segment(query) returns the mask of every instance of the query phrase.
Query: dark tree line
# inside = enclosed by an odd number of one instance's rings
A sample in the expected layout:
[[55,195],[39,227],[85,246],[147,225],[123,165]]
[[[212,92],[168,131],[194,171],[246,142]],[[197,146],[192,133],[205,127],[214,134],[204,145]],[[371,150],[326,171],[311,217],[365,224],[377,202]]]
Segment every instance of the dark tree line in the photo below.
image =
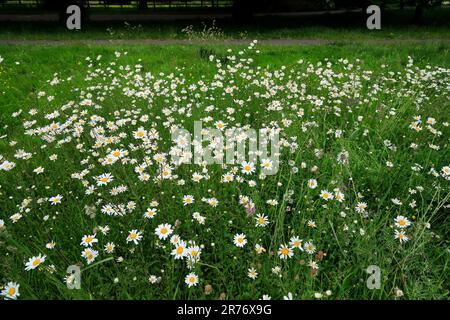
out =
[[[309,3],[321,9],[338,8],[367,8],[370,4],[375,4],[380,6],[382,10],[388,6],[394,6],[400,8],[411,7],[415,7],[413,20],[417,23],[421,23],[424,12],[426,9],[442,5],[443,0],[234,0],[232,9],[234,17],[239,20],[249,19],[254,11],[264,10],[264,8],[275,8],[288,2],[292,6],[298,3],[299,10],[302,10],[302,6]],[[81,6],[85,4],[86,0],[42,0],[41,2],[44,8],[51,10],[56,10],[62,13],[69,4],[77,4]],[[149,1],[145,0],[137,0],[137,9],[143,11],[147,10]],[[105,4],[130,4],[131,0],[105,0]]]

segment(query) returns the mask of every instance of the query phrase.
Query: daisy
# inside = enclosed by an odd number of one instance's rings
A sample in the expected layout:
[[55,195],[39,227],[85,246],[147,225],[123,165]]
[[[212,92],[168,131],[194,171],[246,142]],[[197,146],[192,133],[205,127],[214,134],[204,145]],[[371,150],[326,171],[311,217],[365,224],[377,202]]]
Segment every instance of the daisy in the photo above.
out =
[[20,285],[14,282],[8,282],[4,288],[0,293],[0,295],[4,296],[6,300],[8,299],[15,300],[20,296],[19,289],[19,287]]
[[183,204],[186,205],[194,203],[194,197],[191,195],[186,195],[184,196],[183,197]]
[[356,212],[360,213],[364,213],[366,211],[367,205],[365,202],[359,202],[357,203],[355,208]]
[[214,207],[218,207],[217,206],[219,203],[217,199],[215,198],[211,198],[207,200],[207,202],[210,206]]
[[169,224],[161,224],[156,228],[155,229],[155,233],[159,238],[160,240],[164,240],[173,233],[172,226]]
[[113,253],[115,249],[115,244],[111,242],[108,242],[104,247],[104,251],[107,253]]
[[442,175],[445,176],[450,176],[450,166],[445,166],[440,170],[442,171]]
[[253,173],[255,171],[255,167],[253,162],[248,162],[244,161],[241,166],[242,170],[241,169],[242,173],[247,175]]
[[234,179],[234,174],[230,173],[226,173],[228,174],[224,174],[222,177],[222,181],[225,183],[228,183],[233,181]]
[[255,250],[257,254],[261,254],[267,251],[266,250],[263,246],[259,245],[261,244],[256,244],[255,246]]
[[147,131],[143,129],[145,128],[140,127],[139,129],[138,127],[138,130],[133,132],[133,137],[136,139],[142,139],[146,137],[147,135]]
[[98,251],[89,248],[85,248],[87,249],[83,250],[81,256],[86,259],[88,264],[90,264],[95,260],[98,255]]
[[289,245],[293,248],[297,248],[301,250],[301,251],[305,251],[304,250],[302,247],[302,242],[303,240],[296,236],[292,237],[290,239]]
[[188,256],[191,260],[196,261],[199,259],[201,252],[201,251],[200,247],[199,247],[195,245],[192,246],[187,248],[187,250]]
[[261,167],[265,170],[271,170],[273,167],[273,162],[269,159],[262,159],[261,163]]
[[40,255],[30,258],[28,261],[25,265],[26,266],[25,270],[28,271],[33,270],[31,269],[36,269],[39,265],[45,261],[46,256],[44,255],[38,254]]
[[410,226],[411,224],[411,223],[406,217],[399,215],[394,219],[396,227],[400,228],[402,229]]
[[56,244],[54,241],[52,241],[48,243],[47,242],[46,247],[47,249],[51,250],[55,248]]
[[185,276],[185,282],[188,286],[189,287],[195,286],[197,285],[199,281],[198,277],[195,273],[191,273]]
[[154,284],[158,283],[161,279],[161,278],[154,275],[150,275],[148,279],[148,280],[150,284]]
[[318,270],[319,268],[319,267],[316,261],[311,261],[313,260],[309,261],[308,265],[311,269]]
[[179,241],[179,243],[174,247],[176,248],[172,250],[171,255],[173,255],[175,259],[181,259],[185,257],[188,253],[186,249],[186,245],[184,241]]
[[282,244],[278,250],[278,254],[281,260],[282,259],[291,258],[293,255],[294,254],[292,249],[286,245],[284,244]]
[[328,200],[332,200],[334,196],[332,196],[334,195],[326,190],[322,190],[320,194],[320,197],[325,200],[328,201]]
[[308,220],[307,225],[308,227],[312,228],[316,228],[316,224],[315,221],[311,220]]
[[91,246],[99,241],[96,239],[96,235],[95,234],[93,235],[85,235],[82,237],[80,245],[82,245],[86,247]]
[[259,273],[257,273],[255,268],[249,268],[248,271],[248,277],[249,277],[253,280],[255,280],[257,278],[258,274]]
[[276,275],[280,274],[281,270],[281,267],[277,266],[276,266],[271,269],[271,270],[273,274],[278,274]]
[[309,179],[308,182],[308,187],[312,189],[315,189],[317,186],[318,185],[317,180],[313,179]]
[[48,200],[51,204],[52,205],[60,204],[61,203],[61,199],[63,198],[62,196],[58,194],[58,195],[48,198],[50,199]]
[[309,254],[313,254],[316,250],[316,248],[313,244],[312,242],[306,242],[303,247],[305,251]]
[[157,213],[157,209],[155,208],[148,208],[146,212],[144,213],[144,217],[150,219],[154,218],[155,217]]
[[223,131],[225,129],[226,125],[223,121],[218,121],[215,123],[215,127],[220,130]]
[[101,175],[96,178],[97,182],[97,186],[107,185],[109,182],[113,181],[113,177],[110,173],[106,173]]
[[135,229],[134,229],[130,231],[129,234],[126,239],[127,242],[132,242],[137,245],[138,243],[142,238],[142,234]]
[[162,170],[161,174],[163,179],[168,179],[172,177],[172,168],[170,166],[164,165],[162,169]]
[[401,230],[402,231],[396,230],[395,231],[395,236],[394,234],[395,239],[399,239],[400,243],[406,242],[410,239],[409,238],[406,234],[405,231]]
[[264,227],[268,225],[269,224],[268,217],[263,214],[259,214],[255,217],[256,223],[255,227]]
[[40,166],[33,170],[34,173],[39,174],[43,173],[45,170],[42,166]]
[[339,191],[336,191],[334,195],[334,198],[338,201],[342,203],[343,202],[345,197],[343,193]]
[[240,234],[236,234],[234,237],[233,241],[235,245],[235,246],[243,248],[247,242],[246,237],[243,233]]
[[174,245],[178,244],[181,240],[179,235],[175,234],[173,235],[172,235],[170,239],[170,243]]
[[195,171],[192,175],[192,181],[196,182],[200,182],[200,180],[204,177],[196,172]]

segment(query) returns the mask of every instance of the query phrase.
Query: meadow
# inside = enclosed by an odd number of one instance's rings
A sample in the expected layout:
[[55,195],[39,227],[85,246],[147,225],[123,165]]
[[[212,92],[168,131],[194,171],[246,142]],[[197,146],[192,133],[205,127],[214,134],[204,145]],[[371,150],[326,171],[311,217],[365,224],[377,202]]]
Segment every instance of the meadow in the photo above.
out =
[[[449,299],[449,227],[450,187],[449,117],[450,61],[448,44],[408,45],[261,46],[249,39],[249,45],[85,46],[0,46],[0,293],[6,299]],[[180,152],[180,142],[171,140],[171,132],[177,128],[192,129],[194,121],[203,121],[203,128],[262,128],[280,134],[280,165],[276,175],[266,175],[262,162],[215,165],[176,164],[170,156]],[[67,288],[73,280],[65,271],[71,264],[81,267],[81,290]],[[381,272],[379,289],[367,287],[367,267],[377,265]]]

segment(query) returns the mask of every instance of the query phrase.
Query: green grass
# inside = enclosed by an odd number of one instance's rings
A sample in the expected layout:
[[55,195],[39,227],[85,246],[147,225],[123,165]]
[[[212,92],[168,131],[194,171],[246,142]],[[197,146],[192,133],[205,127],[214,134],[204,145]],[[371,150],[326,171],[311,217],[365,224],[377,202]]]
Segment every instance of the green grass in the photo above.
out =
[[[0,216],[6,227],[0,230],[0,286],[11,280],[20,284],[21,299],[217,299],[223,293],[227,299],[259,299],[265,294],[280,300],[291,291],[297,299],[313,299],[315,294],[331,290],[331,296],[323,299],[393,299],[396,288],[402,289],[406,299],[448,299],[448,215],[443,206],[449,203],[449,180],[427,174],[431,168],[440,169],[449,164],[449,108],[448,93],[450,60],[448,44],[436,45],[375,46],[361,45],[258,47],[260,54],[251,54],[255,65],[272,71],[286,67],[284,80],[266,74],[274,83],[268,87],[287,82],[290,69],[302,74],[307,66],[295,63],[300,59],[314,64],[332,62],[333,73],[344,75],[333,82],[342,93],[351,73],[361,75],[357,69],[346,70],[340,58],[373,73],[370,80],[361,80],[360,100],[347,93],[342,104],[336,104],[337,98],[328,97],[321,108],[314,107],[310,95],[325,96],[330,88],[320,84],[317,76],[307,75],[296,81],[306,85],[305,101],[282,90],[269,99],[253,97],[256,90],[267,91],[236,76],[235,83],[240,89],[234,98],[250,99],[239,109],[232,98],[213,90],[188,99],[200,104],[189,117],[177,112],[188,105],[186,101],[174,101],[174,96],[154,96],[153,101],[123,96],[122,87],[134,87],[118,74],[127,74],[117,67],[142,65],[142,73],[151,72],[154,77],[168,82],[171,72],[187,81],[175,89],[180,96],[182,87],[201,79],[207,83],[216,73],[216,66],[200,55],[200,48],[209,49],[222,59],[226,54],[226,46],[66,46],[56,47],[20,46],[0,47],[0,55],[5,59],[0,65],[0,138],[0,155],[18,164],[12,171],[0,171]],[[112,120],[114,111],[123,110],[119,117],[134,117],[127,110],[150,115],[150,121],[142,126],[159,128],[162,150],[170,146],[170,135],[163,123],[168,117],[161,110],[172,107],[174,122],[191,130],[193,121],[207,116],[228,122],[230,126],[240,123],[257,129],[273,121],[292,120],[292,124],[283,130],[286,139],[296,138],[299,147],[292,153],[284,149],[279,174],[260,180],[256,174],[250,177],[258,183],[254,188],[236,182],[224,184],[218,181],[226,171],[215,166],[208,167],[210,179],[197,184],[190,180],[192,172],[202,169],[193,165],[182,166],[174,171],[187,183],[178,186],[177,180],[144,184],[138,180],[132,165],[99,166],[94,151],[104,156],[108,148],[92,149],[93,140],[86,131],[78,141],[72,141],[61,147],[24,134],[23,121],[32,119],[27,110],[38,108],[37,127],[53,122],[42,117],[70,101],[81,102],[81,91],[92,92],[92,99],[104,108],[88,111]],[[168,241],[158,241],[153,229],[160,223],[174,224],[177,219],[182,223],[174,230],[184,239],[191,239],[205,246],[194,270],[200,277],[200,284],[192,289],[185,286],[186,263],[169,256],[172,247]],[[267,253],[256,255],[252,246],[260,242],[269,252],[288,240],[294,234],[306,241],[310,240],[326,255],[321,258],[295,250],[294,257],[285,261]],[[404,75],[409,55],[414,59],[414,65],[422,69],[428,65],[445,67],[448,72],[415,83],[386,83],[381,79],[391,71]],[[110,171],[116,179],[109,185],[98,189],[103,195],[85,195],[81,182],[69,176],[88,167],[79,163],[89,155],[92,166],[86,179],[93,183],[93,176]],[[111,217],[100,213],[101,204],[97,204],[97,216],[91,220],[84,212],[84,206],[101,198],[106,202],[136,201],[137,209],[123,217]],[[80,238],[106,224],[112,229],[107,236],[97,233],[99,257],[89,266],[81,255]],[[118,88],[90,88],[85,79],[88,70],[105,70],[109,65],[120,79]],[[266,213],[271,222],[266,228],[254,228],[254,217],[248,217],[239,200],[239,195],[248,195],[256,205],[256,213]],[[69,290],[62,279],[69,264],[78,264],[83,268],[81,290]],[[406,231],[413,239],[401,245],[394,237],[394,217],[404,215],[413,223]],[[424,125],[421,133],[407,128],[417,115],[436,118],[435,127],[442,135],[433,135]],[[377,264],[382,270],[381,289],[367,289],[365,268]],[[345,195],[344,203],[328,202],[319,198],[320,189],[332,190],[338,186]],[[23,263],[40,252],[48,257],[42,268],[25,272]],[[130,150],[130,157],[143,161],[144,150],[132,151],[131,144],[137,141],[128,136],[117,147]],[[141,217],[153,198],[159,202],[157,218],[149,221]],[[14,225],[8,217],[19,211],[22,201],[30,196],[32,200],[22,218]],[[143,230],[144,239],[137,245],[126,243],[125,239],[130,229]],[[244,232],[250,242],[242,249],[233,246],[233,234]],[[109,195],[107,187],[126,184],[130,191],[116,197]],[[52,206],[38,200],[59,194],[64,197],[60,205]],[[281,100],[285,108],[281,113],[265,109],[271,100]],[[348,150],[350,162],[348,166],[336,163],[337,153]],[[354,210],[357,201],[368,202],[368,218]],[[14,153],[19,149],[34,153],[29,160],[14,159]],[[117,244],[115,254],[106,254],[101,248],[108,240]],[[202,202],[201,198],[214,196],[221,202],[215,209]],[[204,227],[190,218],[195,210],[207,217]],[[319,271],[314,276],[307,265],[310,259],[319,261]],[[195,204],[183,207],[182,196],[194,194]],[[91,84],[108,84],[113,76],[92,79]],[[247,268],[255,267],[259,275],[254,281],[247,277]],[[305,184],[310,177],[318,180],[319,188],[312,190]],[[151,285],[146,281],[151,274],[161,276],[161,283]],[[72,78],[52,87],[47,81],[53,79],[56,72],[59,79]],[[36,96],[41,90],[55,97],[51,102]],[[302,118],[290,107],[294,103],[305,110]],[[55,121],[63,122],[73,109],[67,109]],[[113,65],[115,51],[128,52]],[[140,123],[119,129],[131,134]],[[276,265],[282,267],[281,278],[270,271]],[[237,109],[232,119],[225,111],[230,105]],[[373,94],[373,82],[382,83],[382,90]],[[47,250],[44,245],[55,240],[57,250]],[[396,152],[385,147],[386,138],[397,147]],[[32,172],[39,165],[47,170],[39,176]],[[418,174],[410,170],[416,163],[424,167]],[[217,109],[209,114],[203,109],[212,103]],[[336,128],[344,131],[342,138],[333,138]],[[76,144],[85,143],[86,152],[76,151]],[[212,284],[213,292],[206,296],[203,288]],[[318,123],[302,132],[302,126],[313,121]],[[272,207],[265,202],[276,198],[280,203]],[[53,274],[45,270],[51,263],[57,268]],[[312,229],[305,224],[313,219],[318,227]],[[393,205],[392,198],[401,199],[403,206]],[[52,163],[47,157],[58,153],[58,160]],[[87,56],[94,59],[92,68],[88,68]],[[420,146],[414,152],[409,146],[414,142]],[[149,173],[156,176],[157,169],[151,165]],[[419,186],[424,188],[423,192],[410,193]],[[386,160],[395,163],[393,168],[386,167]],[[324,150],[321,157],[316,157],[316,149]],[[421,94],[430,99],[418,103]],[[440,150],[432,150],[428,144],[438,145]],[[15,118],[11,114],[21,109],[22,113]],[[417,207],[408,206],[414,198]]]

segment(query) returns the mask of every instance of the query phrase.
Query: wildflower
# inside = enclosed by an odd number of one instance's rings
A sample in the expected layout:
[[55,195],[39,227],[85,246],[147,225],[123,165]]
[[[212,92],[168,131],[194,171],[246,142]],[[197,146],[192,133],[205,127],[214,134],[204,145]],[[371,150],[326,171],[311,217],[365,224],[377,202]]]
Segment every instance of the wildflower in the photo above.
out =
[[301,251],[305,250],[302,248],[302,241],[299,237],[293,236],[295,237],[291,237],[290,240],[289,245],[293,248],[297,248],[301,250]]
[[4,296],[6,298],[4,299],[15,300],[20,296],[19,289],[20,285],[14,282],[8,282],[4,288],[0,293],[0,295]]
[[108,242],[104,247],[104,251],[109,254],[114,252],[115,248],[115,244],[111,242]]
[[40,255],[30,258],[28,261],[25,265],[26,266],[25,270],[28,271],[35,269],[41,264],[44,262],[45,262],[46,256],[44,255],[38,254]]
[[248,271],[248,277],[249,277],[253,280],[255,280],[257,278],[258,274],[259,273],[257,273],[255,268],[249,268]]
[[189,287],[195,286],[197,285],[199,281],[198,277],[195,273],[191,273],[185,276],[185,282],[188,286]]
[[409,239],[410,238],[406,235],[405,231],[401,230],[402,231],[396,230],[395,229],[395,233],[394,236],[396,240],[397,238],[400,242],[401,243],[407,242]]
[[186,245],[184,241],[179,241],[176,245],[174,249],[172,250],[171,255],[173,255],[175,259],[181,259],[185,257],[188,253],[186,249]]
[[411,224],[411,223],[406,217],[399,215],[395,219],[394,218],[396,227],[400,228],[402,229],[410,226]]
[[366,211],[367,205],[365,202],[358,202],[355,207],[356,212],[360,213],[364,213]]
[[59,195],[54,196],[49,198],[49,201],[51,204],[52,205],[60,204],[63,197],[62,196],[58,194]]
[[155,208],[148,208],[144,214],[144,217],[150,219],[154,218],[155,217],[157,213],[157,209]]
[[266,250],[263,246],[259,245],[261,244],[256,244],[255,246],[255,250],[257,254],[261,254],[267,251]]
[[83,250],[81,256],[86,259],[88,264],[90,264],[95,260],[98,255],[98,251],[94,250],[90,248],[87,248]]
[[332,200],[333,198],[333,194],[329,192],[326,190],[322,190],[320,194],[320,197],[325,200],[328,201],[328,200]]
[[134,229],[130,231],[129,234],[126,239],[127,242],[133,242],[136,246],[142,238],[142,234],[135,229]]
[[268,217],[263,214],[259,214],[255,217],[256,223],[255,227],[264,227],[268,225],[269,224]]
[[172,231],[172,226],[169,224],[161,224],[155,229],[155,233],[159,238],[160,240],[164,240],[169,236],[172,234],[173,230]]
[[99,241],[96,239],[96,235],[95,234],[93,235],[85,235],[82,237],[80,245],[82,245],[86,247],[91,246]]
[[112,181],[113,181],[114,177],[109,173],[106,173],[101,175],[96,178],[97,182],[97,186],[101,186],[106,185]]
[[281,260],[282,259],[291,258],[294,254],[292,249],[286,245],[284,244],[282,244],[278,250],[278,254]]
[[183,197],[183,204],[186,205],[194,203],[194,197],[191,195],[186,195],[184,196]]
[[233,239],[234,245],[241,248],[244,247],[247,242],[246,236],[242,233],[238,234],[236,234]]
[[248,174],[252,174],[255,170],[255,166],[253,162],[248,162],[244,161],[241,166],[242,168],[242,173],[248,175]]
[[305,251],[309,254],[313,254],[316,250],[316,248],[313,244],[312,242],[306,242],[303,247]]
[[194,245],[187,248],[187,254],[190,259],[195,262],[198,261],[199,257],[200,257],[201,251],[200,247]]
[[160,282],[161,278],[154,275],[150,275],[148,279],[149,283],[151,284],[155,284],[159,282]]

